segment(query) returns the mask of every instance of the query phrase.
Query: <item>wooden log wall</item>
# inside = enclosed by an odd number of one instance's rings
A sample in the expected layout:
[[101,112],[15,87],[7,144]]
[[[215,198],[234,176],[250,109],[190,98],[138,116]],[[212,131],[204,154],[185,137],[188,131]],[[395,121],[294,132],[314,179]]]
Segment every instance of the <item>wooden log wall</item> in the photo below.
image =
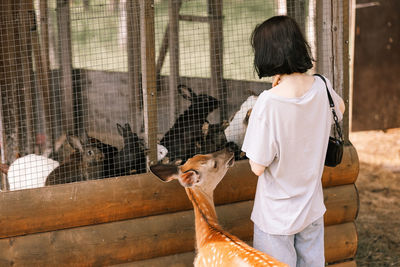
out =
[[[134,266],[157,266],[161,262],[180,263],[184,266],[191,266],[194,254],[194,217],[191,205],[182,187],[177,182],[163,183],[150,173],[145,174],[17,191],[0,193],[0,266],[33,264],[42,265],[106,266],[134,262]],[[325,168],[323,176],[324,194],[327,211],[325,217],[325,250],[327,263],[351,259],[355,256],[357,245],[357,234],[354,222],[358,211],[358,195],[354,183],[358,174],[358,158],[354,147],[350,145],[345,147],[344,160],[337,168]],[[251,241],[254,226],[250,220],[257,179],[251,172],[247,159],[236,163],[215,191],[215,199],[219,219],[224,228],[244,240]]]

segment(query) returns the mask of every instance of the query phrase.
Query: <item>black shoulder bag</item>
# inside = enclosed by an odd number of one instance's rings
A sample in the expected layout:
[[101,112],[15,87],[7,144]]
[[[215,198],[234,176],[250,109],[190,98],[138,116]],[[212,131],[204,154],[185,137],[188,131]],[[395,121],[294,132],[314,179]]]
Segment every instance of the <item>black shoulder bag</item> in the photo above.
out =
[[328,97],[330,106],[332,112],[335,125],[334,126],[334,136],[329,136],[329,140],[325,161],[325,166],[334,167],[341,163],[342,159],[343,151],[343,143],[344,145],[343,138],[341,129],[335,110],[335,106],[330,93],[328,89],[327,84],[325,79],[322,75],[316,74],[313,75],[320,77],[323,80],[325,84]]

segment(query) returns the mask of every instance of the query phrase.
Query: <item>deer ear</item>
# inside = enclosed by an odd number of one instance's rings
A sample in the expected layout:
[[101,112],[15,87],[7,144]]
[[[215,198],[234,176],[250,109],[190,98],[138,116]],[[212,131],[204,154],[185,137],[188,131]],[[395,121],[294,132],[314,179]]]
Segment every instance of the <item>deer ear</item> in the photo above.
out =
[[180,184],[185,187],[192,187],[194,184],[199,182],[200,175],[199,175],[197,171],[191,170],[185,172],[180,175],[179,180]]
[[179,171],[178,166],[171,164],[158,164],[150,166],[150,168],[151,172],[155,175],[161,180],[165,182],[168,182],[174,179],[178,179],[179,177],[178,175]]

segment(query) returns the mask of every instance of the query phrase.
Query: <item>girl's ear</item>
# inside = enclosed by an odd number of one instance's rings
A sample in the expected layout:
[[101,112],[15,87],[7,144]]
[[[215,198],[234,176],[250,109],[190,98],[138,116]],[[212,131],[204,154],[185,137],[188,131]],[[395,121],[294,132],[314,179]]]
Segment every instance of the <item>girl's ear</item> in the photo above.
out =
[[157,164],[150,166],[150,168],[151,172],[155,175],[161,180],[165,182],[168,182],[174,179],[179,179],[179,174],[178,176],[179,170],[178,166],[171,164]]
[[183,98],[187,100],[192,101],[193,97],[194,97],[197,95],[192,91],[193,90],[185,85],[180,85],[182,84],[178,85],[178,92]]

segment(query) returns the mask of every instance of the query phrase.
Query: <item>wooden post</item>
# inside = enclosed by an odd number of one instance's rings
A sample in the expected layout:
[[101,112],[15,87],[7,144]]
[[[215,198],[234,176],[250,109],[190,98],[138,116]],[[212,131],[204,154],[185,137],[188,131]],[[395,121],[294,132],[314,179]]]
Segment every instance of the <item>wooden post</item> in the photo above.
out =
[[213,92],[217,92],[218,98],[221,102],[220,113],[220,120],[227,119],[227,113],[226,109],[227,103],[226,96],[227,98],[227,93],[226,88],[223,77],[223,10],[223,4],[222,0],[208,0],[208,13],[209,17],[210,39],[210,53],[211,75],[211,88]]
[[46,131],[50,140],[51,149],[54,149],[55,141],[57,137],[55,133],[56,117],[54,114],[55,110],[54,95],[51,90],[50,82],[49,78],[50,74],[50,69],[49,30],[49,24],[48,7],[47,0],[40,0],[39,6],[40,10],[40,18],[39,22],[40,32],[40,53],[42,65],[43,77],[43,87],[42,96],[44,99],[44,107],[46,119]]
[[162,40],[159,51],[159,55],[157,59],[156,66],[156,73],[158,80],[160,77],[161,69],[162,69],[165,59],[166,55],[168,51],[169,43],[169,23],[168,23],[165,30],[163,39]]
[[22,156],[33,152],[35,139],[34,137],[33,124],[33,111],[32,106],[34,98],[32,84],[33,77],[32,76],[33,71],[32,62],[32,44],[30,36],[31,31],[35,30],[35,15],[32,1],[28,1],[24,1],[14,2],[14,14],[15,22],[14,35],[16,47],[15,58],[18,67],[16,68],[17,74],[17,104],[19,108],[17,111],[19,120],[18,121],[18,137],[19,151]]
[[349,34],[349,53],[348,53],[350,58],[349,63],[349,102],[348,107],[349,132],[351,131],[352,127],[353,104],[353,99],[354,71],[354,57],[355,53],[354,49],[355,45],[355,31],[356,9],[356,0],[351,0],[350,2],[350,6],[349,8],[351,9],[350,13],[349,24],[350,22],[349,29],[350,27]]
[[32,42],[36,74],[37,76],[37,87],[40,92],[42,102],[44,103],[42,105],[44,110],[45,128],[45,143],[42,151],[47,150],[52,148],[54,144],[54,138],[52,129],[52,117],[54,117],[54,112],[52,112],[51,104],[51,100],[48,71],[49,66],[48,63],[49,62],[46,58],[47,53],[41,45],[43,45],[39,42],[45,39],[40,40],[37,27],[36,18],[34,12],[31,14],[33,15],[32,19],[34,23],[35,27],[30,31]]
[[60,84],[62,95],[62,102],[63,106],[62,111],[62,117],[63,131],[71,134],[75,134],[73,112],[73,96],[72,69],[72,49],[71,44],[70,21],[70,17],[69,0],[57,0],[57,14],[58,36],[58,49],[60,61],[61,75],[60,80]]
[[[2,106],[3,108],[2,102],[2,98],[0,94],[0,164],[5,164],[5,148],[4,150],[5,139],[3,133],[4,129],[3,128],[3,123]],[[1,173],[0,174],[0,190],[5,191],[7,190],[7,177],[5,174]],[[0,72],[3,71],[0,68]],[[1,73],[0,73],[0,77],[1,77]],[[0,87],[1,89],[3,88],[1,87]],[[1,45],[1,41],[0,43]]]
[[17,139],[18,128],[17,103],[15,101],[16,97],[15,97],[17,85],[17,75],[15,57],[14,58],[16,46],[14,38],[14,30],[16,27],[13,17],[13,0],[5,0],[0,5],[2,12],[0,19],[0,29],[2,29],[2,35],[0,39],[0,90],[2,101],[2,114],[3,137],[2,144],[5,153],[4,154],[7,163],[13,162],[16,158],[16,154],[18,151],[18,137]]
[[295,19],[299,26],[303,34],[305,34],[306,18],[306,10],[307,12],[306,5],[306,0],[287,0],[287,15]]
[[317,72],[326,75],[332,83],[333,87],[342,97],[345,102],[346,110],[343,120],[343,134],[346,142],[348,141],[349,129],[349,13],[349,5],[348,1],[335,0],[333,1],[323,0],[316,3],[317,13]]
[[149,164],[154,164],[157,160],[157,105],[156,101],[157,99],[156,80],[155,57],[155,41],[154,18],[154,0],[140,0],[140,8],[141,48],[142,79],[143,100],[144,106],[145,135],[148,146],[150,150],[149,155]]
[[[339,1],[341,4],[341,13],[343,17],[342,21],[338,24],[339,26],[338,32],[341,36],[338,41],[342,44],[342,69],[343,77],[342,92],[346,108],[346,112],[343,119],[343,134],[346,141],[350,140],[349,139],[350,125],[350,116],[351,112],[350,107],[350,46],[350,15],[351,9],[349,1]],[[340,54],[340,50],[337,50],[338,54]]]
[[168,8],[169,14],[169,48],[170,62],[169,85],[169,125],[173,125],[177,116],[178,112],[178,106],[176,103],[176,92],[180,74],[179,69],[179,20],[179,11],[182,1],[180,0],[169,0],[169,4]]
[[324,75],[331,81],[334,87],[333,72],[333,59],[332,36],[332,23],[331,4],[331,0],[322,0],[316,2],[316,10],[317,40],[317,53],[316,57],[317,61],[316,72]]
[[140,39],[140,7],[139,0],[135,0],[131,1],[126,1],[127,21],[127,35],[128,73],[128,88],[129,88],[131,97],[130,112],[134,124],[133,128],[135,132],[140,132],[141,128],[143,122],[142,119],[137,119],[141,113],[141,107],[142,105],[140,96],[141,94],[141,62]]

